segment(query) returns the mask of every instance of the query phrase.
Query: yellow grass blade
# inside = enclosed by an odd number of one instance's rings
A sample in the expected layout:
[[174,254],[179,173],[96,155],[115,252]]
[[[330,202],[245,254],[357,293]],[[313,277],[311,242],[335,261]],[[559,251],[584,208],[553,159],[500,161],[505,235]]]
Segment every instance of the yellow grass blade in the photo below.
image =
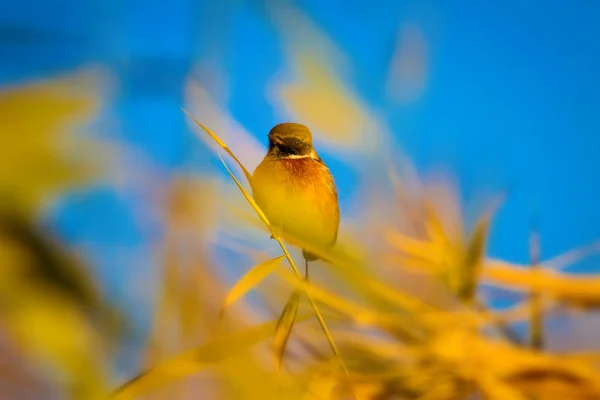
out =
[[283,310],[276,327],[273,345],[274,352],[277,371],[280,372],[288,342],[296,319],[301,292],[295,289]]
[[284,254],[260,264],[254,267],[245,274],[235,285],[228,294],[224,303],[223,308],[226,308],[243,296],[249,291],[255,287],[270,274],[276,270],[284,256]]
[[[228,358],[238,356],[252,346],[266,339],[272,335],[277,323],[276,321],[270,321],[250,328],[221,336],[197,348],[164,361],[155,367],[127,382],[114,392],[110,399],[118,400],[132,399],[184,378],[188,377],[211,365],[215,365]],[[298,319],[303,321],[308,315]]]
[[329,292],[288,272],[280,269],[277,274],[296,289],[301,291],[309,297],[319,301],[340,312],[349,316],[357,318],[369,310],[351,301]]
[[431,241],[439,245],[446,245],[450,241],[446,232],[444,228],[443,224],[433,206],[426,201],[425,207],[426,215],[425,227],[428,235]]
[[442,259],[441,248],[435,243],[413,238],[396,231],[388,230],[385,234],[386,241],[391,245],[398,249],[402,253],[408,257],[425,261],[433,266],[439,265]]
[[251,175],[245,167],[237,157],[233,153],[227,145],[214,133],[210,130],[204,125],[196,119],[184,109],[182,107],[182,111],[187,115],[199,126],[221,147],[233,158],[243,171],[246,178],[250,185],[252,180]]
[[484,376],[478,377],[477,382],[481,390],[489,400],[527,400],[528,397],[519,392],[516,388],[507,385],[489,374],[481,374]]
[[467,244],[465,251],[458,282],[459,286],[457,292],[458,296],[463,300],[469,302],[473,299],[478,285],[480,272],[484,262],[486,242],[489,230],[490,214],[485,214],[478,222],[470,239]]
[[259,216],[262,221],[270,228],[270,223],[265,215],[249,193],[245,190],[238,180],[235,177],[219,153],[219,157],[229,174],[240,190],[248,202],[251,206],[256,212]]
[[[36,212],[42,208],[53,198],[63,195],[65,190],[80,186],[98,178],[103,171],[100,164],[109,156],[105,151],[108,147],[107,143],[92,139],[89,135],[80,135],[76,134],[95,117],[101,105],[101,99],[97,90],[102,77],[100,71],[82,70],[70,72],[63,76],[17,84],[18,85],[0,85],[0,125],[4,134],[0,154],[0,190],[3,198],[7,195],[27,211]],[[35,109],[35,117],[31,116]]]
[[334,399],[334,392],[339,382],[332,376],[324,376],[320,375],[316,376],[314,380],[310,382],[308,389],[303,400],[330,400]]
[[414,337],[413,333],[408,331],[411,327],[404,326],[404,321],[396,316],[377,312],[362,306],[319,287],[284,270],[280,270],[276,273],[287,282],[307,296],[312,302],[319,301],[345,315],[352,320],[359,326],[379,327],[385,329],[389,329],[393,328],[396,332],[400,332],[409,337]]
[[497,286],[514,290],[523,291],[537,290],[546,294],[557,300],[584,308],[598,308],[600,304],[600,275],[572,275],[543,270],[535,271],[517,267],[510,264],[495,260],[489,260],[483,273],[487,281]]

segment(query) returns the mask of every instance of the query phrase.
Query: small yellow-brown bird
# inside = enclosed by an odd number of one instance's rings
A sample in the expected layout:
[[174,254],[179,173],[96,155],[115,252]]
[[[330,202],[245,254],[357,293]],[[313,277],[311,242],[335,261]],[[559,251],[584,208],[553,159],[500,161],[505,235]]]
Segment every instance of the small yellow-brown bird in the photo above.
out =
[[[317,154],[312,144],[312,134],[306,126],[296,123],[281,123],[272,128],[268,135],[269,143],[268,151],[262,162],[258,165],[252,176],[252,185],[253,197],[271,223],[274,234],[281,237],[290,244],[302,247],[303,243],[321,249],[329,248],[335,245],[337,238],[340,218],[337,192],[334,180],[329,169]],[[318,260],[317,256],[303,248],[303,253],[306,263],[306,276],[308,279],[308,262]]]

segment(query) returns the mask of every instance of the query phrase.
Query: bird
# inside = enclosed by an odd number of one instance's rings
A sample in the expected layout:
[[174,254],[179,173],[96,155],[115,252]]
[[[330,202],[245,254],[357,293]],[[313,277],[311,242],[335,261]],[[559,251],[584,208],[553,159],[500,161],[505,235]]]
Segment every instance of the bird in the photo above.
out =
[[274,236],[283,238],[287,243],[301,248],[305,263],[305,279],[308,279],[308,263],[320,258],[302,246],[308,245],[320,249],[331,249],[336,243],[338,235],[340,216],[337,187],[330,170],[314,149],[312,141],[312,133],[308,127],[299,123],[288,122],[275,125],[268,133],[269,146],[266,154],[253,173],[251,185],[253,198],[271,224],[271,229]]

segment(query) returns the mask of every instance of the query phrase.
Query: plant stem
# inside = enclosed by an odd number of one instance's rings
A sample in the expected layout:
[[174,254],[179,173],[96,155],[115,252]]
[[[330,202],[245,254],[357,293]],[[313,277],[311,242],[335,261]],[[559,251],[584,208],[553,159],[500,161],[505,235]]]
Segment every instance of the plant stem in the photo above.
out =
[[[529,334],[530,344],[533,349],[540,350],[543,346],[544,339],[543,330],[542,297],[538,290],[531,290],[530,295],[530,330]],[[530,255],[531,271],[537,271],[541,268],[540,263],[540,246],[538,232],[533,231],[530,237]]]
[[[313,298],[307,293],[305,293],[320,325],[335,356],[339,359],[342,370],[349,381],[349,372],[347,367],[340,354],[339,350],[323,317],[321,312]],[[301,279],[303,278],[299,271],[287,249],[281,239],[277,237],[276,240],[297,277]],[[356,400],[356,396],[352,390],[353,398]],[[308,265],[308,261],[306,261],[306,265]]]
[[308,283],[309,279],[309,269],[308,260],[305,259],[305,279]]
[[482,315],[489,320],[504,337],[508,340],[514,344],[521,344],[521,339],[516,332],[514,332],[508,324],[500,318],[493,314],[485,305],[478,301],[475,301],[474,304],[476,310]]

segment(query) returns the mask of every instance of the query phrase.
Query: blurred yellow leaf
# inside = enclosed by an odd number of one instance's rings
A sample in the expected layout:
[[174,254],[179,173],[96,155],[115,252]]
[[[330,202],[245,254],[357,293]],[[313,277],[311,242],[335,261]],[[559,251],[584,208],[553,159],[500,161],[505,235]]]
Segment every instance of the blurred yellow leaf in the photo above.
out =
[[160,363],[148,371],[134,378],[123,385],[111,397],[116,400],[131,399],[196,373],[209,366],[217,364],[230,357],[236,357],[245,352],[252,346],[270,337],[277,325],[277,321],[273,321],[221,336],[193,350],[188,351]]
[[420,260],[426,261],[432,268],[439,267],[442,260],[441,248],[435,243],[428,241],[416,239],[398,232],[399,231],[388,230],[385,234],[387,241],[408,257]]
[[490,374],[482,374],[483,376],[478,377],[477,382],[488,400],[527,400],[530,399],[515,388],[499,380]]
[[519,267],[509,263],[496,260],[487,260],[486,265],[482,272],[487,282],[503,287],[521,291],[535,290],[548,295],[559,301],[586,308],[594,308],[600,306],[600,275],[571,275],[550,270],[532,270]]
[[77,262],[60,246],[35,227],[34,222],[16,212],[0,212],[0,219],[0,315],[2,327],[24,354],[38,366],[46,366],[59,373],[52,377],[53,382],[70,394],[72,399],[91,399],[106,388],[106,357],[123,327],[121,316],[104,301],[92,279],[86,273],[85,267]]
[[404,319],[399,317],[395,314],[384,313],[377,310],[372,310],[315,285],[315,284],[299,278],[290,272],[280,270],[276,273],[295,288],[305,294],[310,299],[321,302],[352,319],[357,325],[362,326],[379,327],[388,330],[392,330],[407,337],[414,337],[413,332],[409,331],[414,327],[406,326]]
[[296,289],[301,291],[311,297],[349,316],[358,318],[368,312],[367,309],[351,301],[344,299],[317,286],[315,284],[299,278],[295,275],[287,271],[280,270],[276,273]]
[[472,234],[465,247],[463,262],[459,265],[460,271],[457,284],[459,285],[456,289],[457,295],[463,300],[470,303],[474,298],[479,281],[480,272],[484,262],[486,241],[489,229],[490,216],[486,214],[478,221]]
[[200,122],[188,113],[186,110],[182,109],[190,118],[208,134],[211,138],[231,156],[241,168],[249,184],[252,180],[251,175],[245,167],[241,162],[234,154],[226,144],[215,134]]
[[314,139],[330,147],[330,151],[337,151],[340,156],[349,155],[339,149],[366,152],[380,148],[384,130],[374,113],[369,111],[366,103],[352,90],[344,79],[344,70],[349,64],[340,47],[303,12],[297,7],[287,2],[275,3],[268,8],[277,29],[281,32],[291,74],[291,79],[281,74],[269,87],[269,95],[285,114],[296,120],[301,121],[319,134]]
[[544,366],[537,366],[532,368],[528,366],[516,367],[516,371],[509,376],[505,378],[505,382],[511,386],[520,390],[528,396],[527,398],[534,397],[546,399],[550,398],[580,400],[592,400],[600,398],[600,390],[599,373],[594,373],[592,369],[585,370],[581,368],[576,364],[567,362],[563,365],[557,362]]
[[[219,132],[220,138],[238,158],[243,165],[250,166],[256,166],[261,162],[267,150],[264,142],[265,136],[255,136],[242,125],[232,114],[225,104],[221,103],[222,99],[219,95],[218,90],[209,90],[209,86],[213,85],[214,81],[205,79],[207,74],[222,74],[218,67],[211,64],[200,61],[198,66],[198,75],[191,73],[185,85],[185,95],[188,113],[195,115],[202,115],[203,125],[212,127],[213,132]],[[202,132],[200,136],[210,148],[216,148],[220,146]],[[243,172],[237,163],[234,170],[236,174]],[[190,119],[195,128],[200,127]],[[193,78],[194,76],[203,77],[200,79]]]
[[[97,144],[89,138],[84,138],[80,135],[66,135],[73,132],[73,128],[92,119],[98,108],[98,95],[91,89],[99,77],[93,74],[71,74],[63,77],[8,87],[0,88],[0,125],[4,134],[2,147],[0,151],[0,194],[4,200],[8,199],[28,208],[35,208],[48,200],[48,196],[55,195],[61,190],[83,182],[91,177],[92,167],[92,148]],[[94,150],[99,151],[99,145]]]
[[278,321],[276,327],[273,345],[275,356],[277,370],[280,371],[289,339],[296,319],[301,292],[297,290],[295,290],[286,304]]
[[224,303],[223,308],[227,307],[246,294],[250,290],[255,287],[275,270],[279,266],[281,261],[286,256],[282,255],[264,262],[254,267],[245,274],[235,285],[228,294]]
[[334,377],[328,376],[317,376],[311,383],[303,400],[329,400],[334,399],[334,391],[338,385],[338,381]]
[[429,204],[425,204],[426,212],[425,228],[426,228],[429,237],[432,242],[437,244],[440,246],[444,246],[450,244],[450,240],[441,220],[434,208]]
[[332,71],[318,58],[296,50],[293,59],[294,65],[300,79],[293,83],[279,84],[275,90],[276,95],[289,113],[315,131],[322,133],[316,139],[333,146],[364,151],[372,150],[378,147],[383,131],[377,120],[366,111],[367,107],[347,87],[343,85],[338,76]]

